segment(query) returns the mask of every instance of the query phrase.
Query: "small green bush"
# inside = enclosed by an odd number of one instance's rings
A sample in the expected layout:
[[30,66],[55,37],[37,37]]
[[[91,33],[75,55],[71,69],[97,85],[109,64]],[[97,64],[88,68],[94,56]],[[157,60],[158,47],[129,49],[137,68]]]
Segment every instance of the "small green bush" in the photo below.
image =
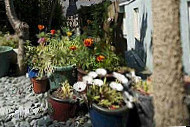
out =
[[5,34],[2,34],[2,32],[0,32],[0,46],[9,46],[14,48],[18,48],[19,39],[18,38],[16,35],[10,35],[9,33]]

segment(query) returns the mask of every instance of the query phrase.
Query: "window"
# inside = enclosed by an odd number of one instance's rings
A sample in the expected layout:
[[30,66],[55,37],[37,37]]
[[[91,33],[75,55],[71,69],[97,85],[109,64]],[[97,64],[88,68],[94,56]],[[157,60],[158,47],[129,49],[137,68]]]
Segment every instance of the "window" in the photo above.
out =
[[134,37],[138,40],[140,40],[140,33],[139,20],[139,8],[134,8],[133,13],[134,19],[133,17],[134,23]]

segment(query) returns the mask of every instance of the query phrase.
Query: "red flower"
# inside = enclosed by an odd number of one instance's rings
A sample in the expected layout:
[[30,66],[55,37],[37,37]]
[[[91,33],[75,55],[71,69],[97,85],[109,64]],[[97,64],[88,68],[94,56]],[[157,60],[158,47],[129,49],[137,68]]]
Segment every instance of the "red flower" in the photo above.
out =
[[102,55],[100,55],[96,57],[96,60],[99,62],[101,62],[106,58]]
[[118,109],[113,105],[109,107],[111,108],[109,109],[113,110]]
[[77,49],[76,46],[72,46],[71,45],[70,50],[74,50],[73,51]]
[[86,39],[84,41],[84,45],[87,47],[89,47],[93,45],[93,39],[91,38]]
[[57,32],[54,30],[52,30],[50,31],[52,35],[53,35]]
[[40,31],[44,29],[46,27],[43,25],[38,25],[38,28]]

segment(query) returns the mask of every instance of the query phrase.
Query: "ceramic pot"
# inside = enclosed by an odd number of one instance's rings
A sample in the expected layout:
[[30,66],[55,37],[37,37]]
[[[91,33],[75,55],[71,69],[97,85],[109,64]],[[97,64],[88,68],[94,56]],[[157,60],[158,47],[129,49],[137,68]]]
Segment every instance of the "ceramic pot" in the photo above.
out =
[[77,106],[76,102],[68,99],[69,100],[65,100],[57,98],[53,96],[52,97],[52,93],[57,89],[52,89],[54,90],[50,90],[48,93],[48,112],[51,118],[55,120],[64,122],[65,121],[72,117],[74,117]]
[[33,85],[33,89],[36,94],[38,94],[43,93],[48,91],[49,86],[49,82],[47,78],[38,80],[39,79],[33,78],[31,78],[31,81]]

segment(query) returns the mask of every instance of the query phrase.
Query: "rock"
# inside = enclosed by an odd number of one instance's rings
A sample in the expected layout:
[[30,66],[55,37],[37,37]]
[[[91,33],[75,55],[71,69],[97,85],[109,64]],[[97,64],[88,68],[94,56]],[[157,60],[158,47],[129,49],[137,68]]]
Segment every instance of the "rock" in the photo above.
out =
[[40,119],[41,117],[41,115],[39,114],[36,115],[31,117],[32,120]]
[[46,125],[46,121],[42,118],[38,120],[38,124],[36,125],[41,126]]
[[92,127],[92,124],[90,123],[86,123],[82,126],[85,127]]
[[46,125],[48,126],[53,123],[53,120],[49,117],[51,116],[46,116],[45,119]]
[[12,82],[13,85],[18,83],[18,80],[16,79],[15,78]]
[[77,127],[78,125],[82,127],[82,125],[77,124],[79,123],[78,121],[82,120],[84,121],[86,126],[92,124],[89,122],[88,124],[89,115],[85,116],[84,117],[84,113],[75,119],[69,119],[68,121],[64,122],[53,121],[50,117],[47,112],[48,107],[47,96],[47,92],[43,94],[35,94],[32,89],[31,81],[24,76],[14,78],[16,77],[6,77],[0,78],[0,126],[11,127],[11,126],[20,127],[30,127],[28,126],[37,127],[44,126],[44,127],[48,126],[49,127]]
[[27,122],[21,122],[20,125],[20,127],[30,127],[30,124]]
[[4,126],[9,127],[15,127],[14,123],[11,121],[8,122],[4,124],[6,125]]
[[12,121],[15,126],[19,121],[18,119],[14,118],[12,118],[11,123]]
[[71,119],[69,119],[68,121],[67,119],[66,126],[70,126],[72,123]]

